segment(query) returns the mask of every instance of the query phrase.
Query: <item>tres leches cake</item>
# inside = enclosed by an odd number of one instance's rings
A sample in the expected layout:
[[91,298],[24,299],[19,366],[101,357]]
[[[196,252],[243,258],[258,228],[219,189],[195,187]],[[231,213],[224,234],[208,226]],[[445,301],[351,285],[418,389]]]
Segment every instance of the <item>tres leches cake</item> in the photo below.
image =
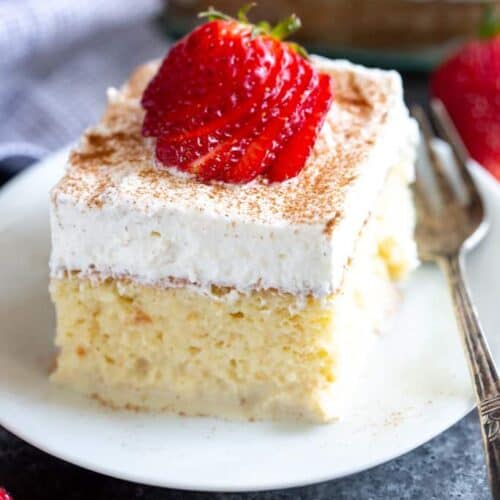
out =
[[121,89],[108,91],[109,105],[100,123],[86,132],[78,148],[71,153],[66,173],[51,193],[52,254],[50,291],[57,310],[57,345],[60,350],[52,380],[117,407],[165,410],[186,415],[208,415],[240,419],[300,419],[321,423],[342,415],[358,379],[371,342],[398,301],[397,282],[407,276],[417,263],[413,237],[414,215],[409,186],[412,179],[417,131],[403,103],[400,75],[303,54],[298,47],[279,38],[297,22],[293,17],[272,30],[265,25],[251,26],[242,13],[238,21],[212,12],[212,18],[176,44],[162,63],[152,62],[137,69]]

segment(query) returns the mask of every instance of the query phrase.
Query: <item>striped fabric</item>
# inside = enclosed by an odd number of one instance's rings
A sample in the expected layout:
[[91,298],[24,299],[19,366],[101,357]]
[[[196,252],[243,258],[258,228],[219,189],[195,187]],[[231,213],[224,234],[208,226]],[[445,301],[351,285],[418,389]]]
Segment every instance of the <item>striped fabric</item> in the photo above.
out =
[[96,121],[104,106],[106,86],[121,84],[134,66],[145,60],[164,55],[168,44],[152,21],[161,6],[160,0],[15,0],[0,0],[0,117],[0,169],[16,170],[27,163],[17,160],[19,156],[38,157],[76,139],[85,127]]

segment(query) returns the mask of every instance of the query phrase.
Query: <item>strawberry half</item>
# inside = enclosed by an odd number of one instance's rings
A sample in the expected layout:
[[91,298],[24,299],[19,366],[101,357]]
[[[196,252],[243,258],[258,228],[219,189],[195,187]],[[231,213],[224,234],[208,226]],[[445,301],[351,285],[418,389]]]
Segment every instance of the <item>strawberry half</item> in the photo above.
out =
[[490,32],[491,38],[469,42],[436,70],[431,81],[431,93],[442,101],[446,107],[471,156],[490,171],[500,181],[500,34],[495,34],[500,27],[498,24],[495,29]]
[[[143,135],[156,138],[156,154],[160,164],[194,174],[201,181],[215,180],[234,183],[248,182],[261,174],[273,182],[284,180],[297,175],[304,166],[320,127],[332,100],[331,82],[327,75],[319,75],[295,45],[281,40],[301,24],[294,15],[272,28],[263,22],[255,26],[249,23],[244,11],[240,11],[237,20],[211,10],[207,13],[210,19],[174,45],[143,94],[142,105],[146,112],[143,125]],[[285,156],[290,153],[296,155],[287,162]]]
[[0,500],[12,500],[12,498],[9,494],[4,488],[0,487]]

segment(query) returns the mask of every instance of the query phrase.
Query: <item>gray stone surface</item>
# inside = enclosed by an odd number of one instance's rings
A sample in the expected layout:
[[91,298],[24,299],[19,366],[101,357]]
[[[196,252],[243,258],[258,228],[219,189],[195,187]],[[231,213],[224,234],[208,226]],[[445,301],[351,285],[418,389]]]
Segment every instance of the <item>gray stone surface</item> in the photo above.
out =
[[302,488],[269,492],[236,494],[182,492],[177,490],[148,487],[114,479],[87,471],[49,456],[18,439],[0,428],[0,483],[10,491],[16,500],[130,500],[134,499],[155,500],[175,500],[179,499],[196,500],[279,500],[390,500],[394,499],[409,500],[485,500],[489,498],[477,419],[474,412],[442,435],[405,456],[354,476]]

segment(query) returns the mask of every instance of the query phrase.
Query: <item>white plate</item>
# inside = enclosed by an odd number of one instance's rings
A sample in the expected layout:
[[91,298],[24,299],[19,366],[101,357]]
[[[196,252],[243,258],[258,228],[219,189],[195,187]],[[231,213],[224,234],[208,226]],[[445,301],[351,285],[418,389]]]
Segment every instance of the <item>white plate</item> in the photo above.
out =
[[[49,239],[47,192],[61,174],[67,151],[62,151],[14,180],[0,194],[0,399],[0,423],[12,432],[41,449],[75,464],[112,476],[143,483],[184,489],[232,491],[290,487],[336,478],[360,471],[398,456],[422,444],[449,427],[464,415],[473,405],[469,380],[443,280],[434,267],[421,267],[409,285],[405,302],[390,331],[377,341],[350,416],[340,423],[319,426],[271,423],[234,423],[205,418],[182,418],[160,414],[145,414],[109,410],[92,401],[49,385],[47,376],[53,359],[54,314],[47,294]],[[486,240],[469,258],[468,265],[471,284],[484,327],[489,332],[493,353],[500,360],[500,338],[491,337],[499,325],[500,270],[498,249],[500,245],[500,189],[486,173],[476,171],[493,220],[492,229]]]

